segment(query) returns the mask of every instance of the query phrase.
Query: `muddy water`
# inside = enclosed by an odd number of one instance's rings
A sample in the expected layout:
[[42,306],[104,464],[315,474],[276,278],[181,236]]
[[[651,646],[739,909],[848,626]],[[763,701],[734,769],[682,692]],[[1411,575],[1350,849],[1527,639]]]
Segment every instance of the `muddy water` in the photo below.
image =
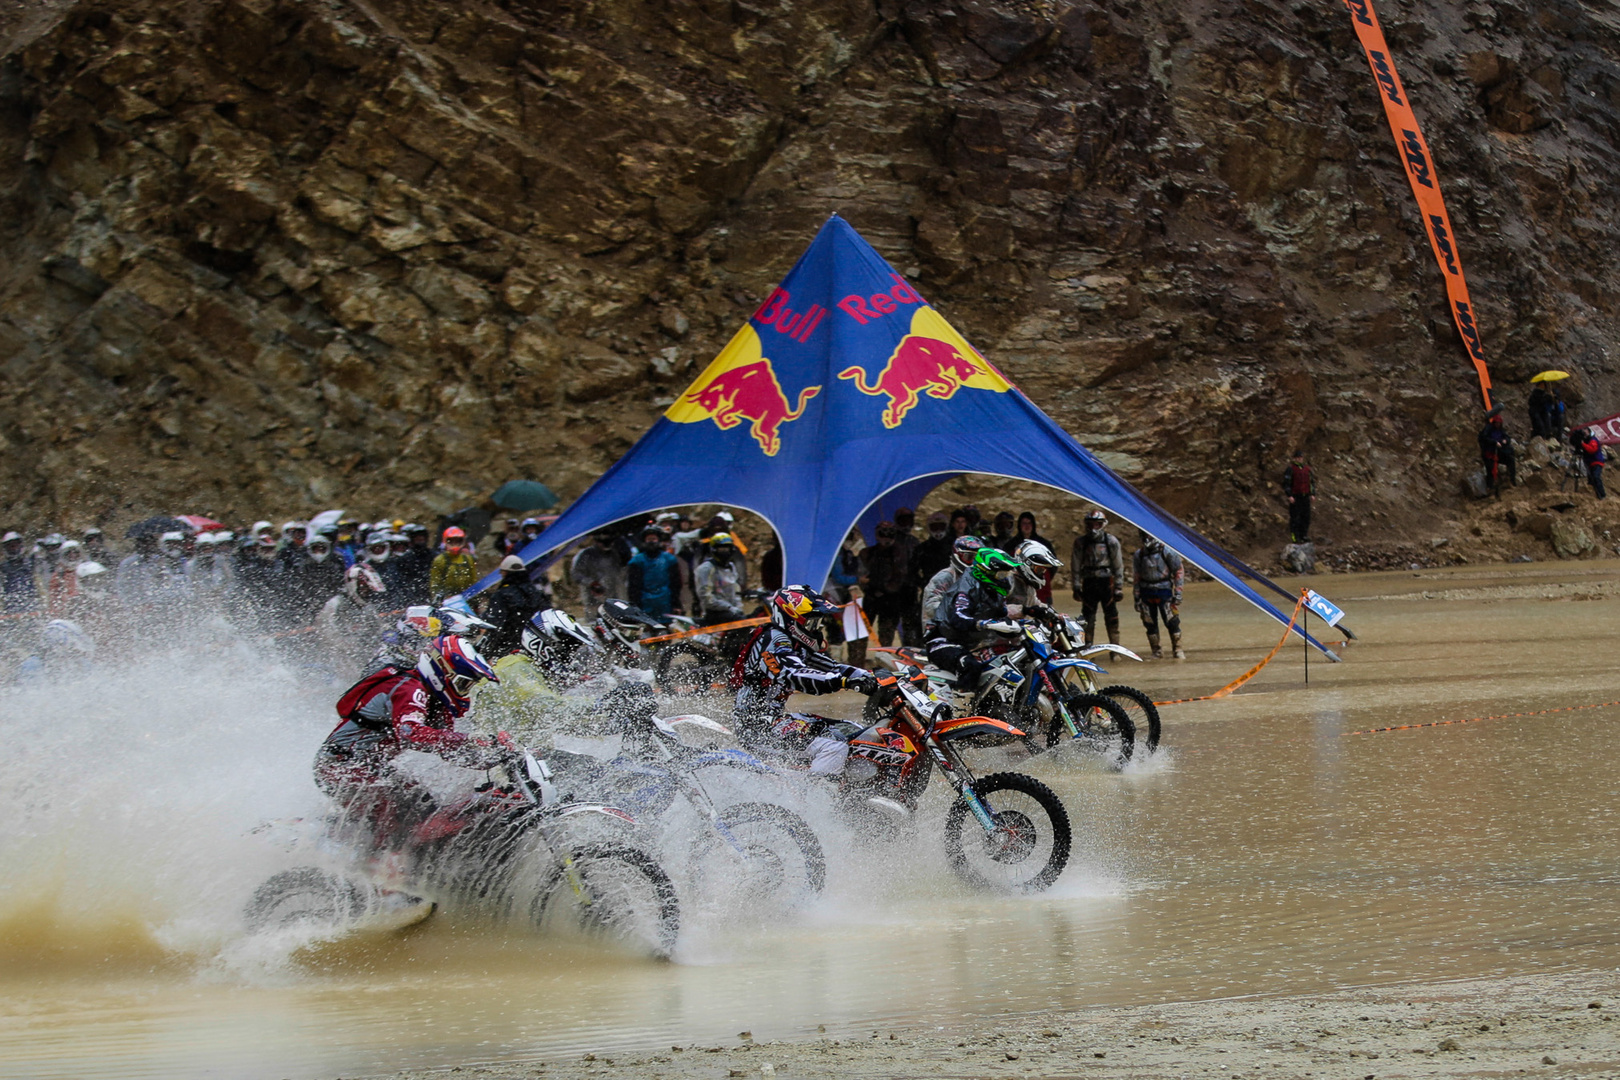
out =
[[[1086,762],[1045,759],[1027,766],[1061,791],[1077,823],[1077,858],[1051,895],[1010,901],[964,894],[931,856],[834,866],[827,902],[798,921],[731,928],[697,912],[677,964],[654,964],[438,920],[400,936],[306,948],[289,962],[252,964],[196,927],[232,894],[149,912],[127,894],[170,879],[153,870],[184,840],[170,833],[137,860],[148,869],[61,870],[66,887],[0,908],[0,1075],[328,1077],[499,1059],[545,1060],[622,1047],[732,1043],[742,1029],[761,1039],[880,1029],[883,1025],[1066,1007],[1321,989],[1403,981],[1620,964],[1620,709],[1586,710],[1371,735],[1345,735],[1361,729],[1554,708],[1620,699],[1620,612],[1614,563],[1319,578],[1312,583],[1344,606],[1360,639],[1344,664],[1311,663],[1308,688],[1297,644],[1236,697],[1165,709],[1166,750],[1119,776]],[[1206,692],[1235,676],[1276,641],[1276,627],[1210,586],[1196,586],[1184,609],[1191,660],[1113,671],[1162,699]],[[39,850],[3,849],[36,872]],[[319,722],[294,715],[287,723],[314,732]],[[82,916],[102,901],[105,918]]]

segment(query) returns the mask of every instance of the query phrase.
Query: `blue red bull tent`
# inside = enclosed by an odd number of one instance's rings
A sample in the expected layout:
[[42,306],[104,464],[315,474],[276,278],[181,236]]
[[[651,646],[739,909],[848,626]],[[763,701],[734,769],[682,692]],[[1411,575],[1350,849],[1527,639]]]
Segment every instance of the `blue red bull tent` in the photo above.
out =
[[752,511],[770,522],[782,541],[785,580],[821,587],[852,524],[869,528],[899,505],[915,506],[933,487],[966,473],[983,473],[1047,485],[1091,501],[1161,539],[1171,549],[1285,625],[1290,616],[1257,593],[1239,574],[1293,602],[1289,594],[1177,520],[1107,468],[1020,392],[842,218],[830,217],[790,273],[657,423],[520,555],[530,565],[603,526],[637,515],[693,504],[721,504]]

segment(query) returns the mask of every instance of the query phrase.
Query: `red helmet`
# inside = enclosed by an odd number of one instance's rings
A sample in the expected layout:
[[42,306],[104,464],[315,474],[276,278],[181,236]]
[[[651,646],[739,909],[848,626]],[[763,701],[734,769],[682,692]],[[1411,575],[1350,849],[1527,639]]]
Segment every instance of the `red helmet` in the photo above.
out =
[[442,540],[446,548],[452,549],[461,547],[466,542],[466,532],[459,527],[451,526],[442,532]]
[[826,600],[819,592],[804,585],[789,585],[778,590],[769,597],[768,606],[773,627],[785,633],[798,644],[814,649],[820,649],[823,643],[820,631],[811,623],[835,616],[840,612],[840,608]]
[[436,698],[456,717],[463,715],[470,706],[470,694],[475,684],[482,679],[498,683],[500,679],[469,640],[447,633],[428,642],[419,658],[417,669]]

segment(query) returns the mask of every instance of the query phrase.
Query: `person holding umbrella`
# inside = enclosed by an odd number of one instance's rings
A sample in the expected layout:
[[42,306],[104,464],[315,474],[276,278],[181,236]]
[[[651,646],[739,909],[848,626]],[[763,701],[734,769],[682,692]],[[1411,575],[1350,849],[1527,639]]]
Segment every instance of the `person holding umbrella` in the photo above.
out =
[[1539,373],[1531,378],[1533,388],[1529,396],[1527,405],[1533,438],[1556,439],[1560,437],[1564,427],[1564,407],[1557,382],[1570,377],[1566,371],[1548,370]]

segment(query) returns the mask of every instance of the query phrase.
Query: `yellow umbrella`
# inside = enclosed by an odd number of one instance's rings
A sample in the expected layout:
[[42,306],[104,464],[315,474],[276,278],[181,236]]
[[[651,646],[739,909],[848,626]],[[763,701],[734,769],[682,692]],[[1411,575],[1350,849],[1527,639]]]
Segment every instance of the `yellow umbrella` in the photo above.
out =
[[1570,378],[1570,373],[1558,370],[1549,370],[1541,372],[1534,376],[1529,380],[1531,383],[1542,382],[1550,382]]

